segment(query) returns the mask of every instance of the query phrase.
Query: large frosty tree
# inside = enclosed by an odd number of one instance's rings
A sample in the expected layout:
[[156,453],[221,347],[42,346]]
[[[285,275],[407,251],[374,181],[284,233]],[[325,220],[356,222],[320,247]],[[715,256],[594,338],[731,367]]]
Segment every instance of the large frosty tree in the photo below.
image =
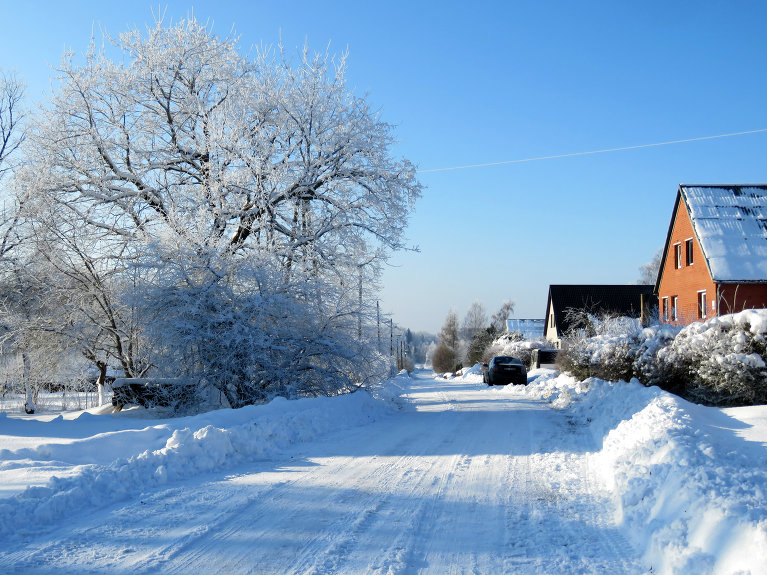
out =
[[144,37],[136,32],[123,35],[118,43],[125,61],[118,64],[92,49],[81,67],[69,55],[59,72],[61,86],[45,119],[35,136],[34,149],[46,169],[40,190],[50,194],[94,225],[124,235],[171,233],[234,252],[251,243],[265,246],[289,267],[296,261],[321,260],[326,264],[359,259],[354,250],[369,250],[364,241],[372,239],[391,248],[399,248],[406,215],[419,190],[411,164],[391,159],[392,127],[376,118],[363,100],[353,96],[345,87],[343,59],[334,66],[328,55],[311,56],[307,51],[295,70],[285,58],[267,52],[250,61],[240,56],[234,40],[217,38],[193,20],[168,28],[159,25]]
[[[119,57],[92,47],[81,63],[70,53],[61,65],[54,99],[31,133],[24,190],[49,219],[54,214],[67,224],[62,234],[89,239],[87,256],[100,264],[95,275],[111,280],[82,288],[89,294],[110,289],[110,302],[124,301],[125,285],[143,285],[125,305],[144,314],[144,337],[162,337],[157,357],[148,361],[158,370],[173,364],[200,371],[208,380],[226,387],[234,403],[248,402],[249,388],[269,385],[267,371],[285,363],[253,355],[252,349],[280,350],[273,340],[287,323],[296,324],[284,354],[303,354],[302,372],[335,373],[325,365],[334,353],[346,361],[361,356],[354,368],[343,371],[358,379],[366,353],[348,349],[363,332],[360,321],[370,313],[368,294],[389,251],[403,248],[403,233],[409,211],[421,191],[412,164],[392,157],[393,129],[345,86],[345,59],[304,51],[295,66],[282,51],[259,51],[254,58],[243,57],[234,38],[219,38],[192,19],[169,27],[159,23],[144,35],[134,30],[113,43]],[[131,366],[124,349],[100,345],[105,354]],[[111,326],[109,334],[134,334],[132,326]],[[227,361],[213,360],[217,349],[228,349]],[[209,332],[221,346],[192,336]],[[32,208],[26,213],[33,224],[42,218]],[[63,237],[60,249],[71,250],[73,242]],[[254,334],[261,334],[260,345],[253,344]],[[323,342],[320,347],[298,342]],[[186,300],[206,305],[187,306]]]

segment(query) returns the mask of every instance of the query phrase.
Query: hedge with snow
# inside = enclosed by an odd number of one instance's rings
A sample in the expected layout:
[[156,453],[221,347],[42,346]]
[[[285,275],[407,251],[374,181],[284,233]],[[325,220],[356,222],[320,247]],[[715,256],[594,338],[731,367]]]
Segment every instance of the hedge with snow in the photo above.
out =
[[598,377],[602,379],[630,381],[633,377],[646,385],[655,385],[701,403],[713,405],[750,405],[767,403],[767,310],[745,310],[738,313],[716,317],[704,322],[697,322],[682,328],[663,324],[644,328],[625,318],[603,319],[595,322],[596,335],[592,337],[573,337],[558,358],[561,368],[578,378]]

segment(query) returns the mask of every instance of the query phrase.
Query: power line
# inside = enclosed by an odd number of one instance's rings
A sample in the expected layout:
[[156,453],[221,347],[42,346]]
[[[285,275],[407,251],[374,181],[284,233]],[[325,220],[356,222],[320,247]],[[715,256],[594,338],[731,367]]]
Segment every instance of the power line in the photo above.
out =
[[417,173],[432,173],[465,169],[524,163],[528,162],[573,157],[591,155],[613,152],[655,147],[730,137],[767,132],[767,128],[760,129],[692,138],[653,143],[597,150],[528,158],[487,163],[430,169],[418,170]]

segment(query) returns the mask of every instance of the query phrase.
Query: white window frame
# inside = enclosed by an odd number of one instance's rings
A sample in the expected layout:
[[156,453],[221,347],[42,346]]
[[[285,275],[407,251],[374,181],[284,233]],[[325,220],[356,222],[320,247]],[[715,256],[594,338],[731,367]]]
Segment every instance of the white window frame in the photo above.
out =
[[707,319],[707,294],[706,290],[698,290],[697,295],[698,313],[699,319]]
[[678,296],[672,296],[671,299],[671,306],[672,304],[671,311],[672,321],[677,322],[678,320]]
[[694,253],[694,245],[693,238],[689,238],[685,240],[685,261],[687,266],[692,266],[694,262],[693,251]]
[[668,298],[667,296],[662,298],[662,313],[664,323],[669,321],[669,296]]
[[681,242],[679,242],[674,244],[675,269],[681,269],[683,265],[682,262],[682,246]]

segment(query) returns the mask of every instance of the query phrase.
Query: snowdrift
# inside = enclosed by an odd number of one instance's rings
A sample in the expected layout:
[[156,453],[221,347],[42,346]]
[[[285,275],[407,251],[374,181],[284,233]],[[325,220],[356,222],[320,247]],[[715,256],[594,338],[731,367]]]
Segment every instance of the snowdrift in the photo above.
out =
[[[376,398],[365,390],[331,398],[324,397],[290,401],[278,397],[268,404],[214,412],[185,418],[142,429],[120,430],[124,425],[119,414],[98,417],[85,412],[72,422],[60,416],[48,422],[15,420],[0,413],[0,435],[30,435],[32,426],[41,437],[37,446],[0,450],[0,472],[25,474],[25,470],[42,466],[63,470],[68,477],[51,476],[45,485],[31,486],[12,497],[0,500],[0,538],[41,532],[48,526],[72,513],[139,495],[157,485],[227,468],[248,460],[279,459],[280,452],[288,445],[307,441],[327,433],[362,425],[384,416],[397,406],[395,391],[399,389],[398,379],[407,378],[407,374],[400,374],[391,381],[388,390],[375,390]],[[88,424],[102,417],[109,418],[117,430],[88,436],[94,428]],[[84,427],[86,436],[79,439],[71,439],[76,427]],[[118,457],[132,451],[135,455]],[[70,439],[48,439],[59,436]]]
[[[681,575],[740,573],[764,573],[767,565],[767,427],[761,427],[751,440],[746,437],[750,419],[764,426],[767,406],[721,409],[695,405],[655,387],[649,389],[636,381],[614,383],[592,378],[581,382],[555,371],[533,372],[534,382],[523,392],[550,401],[554,408],[570,410],[575,423],[588,426],[602,448],[597,457],[605,484],[615,495],[617,523],[624,526],[635,547],[640,550],[653,573]],[[519,389],[507,388],[507,393],[519,393]]]

